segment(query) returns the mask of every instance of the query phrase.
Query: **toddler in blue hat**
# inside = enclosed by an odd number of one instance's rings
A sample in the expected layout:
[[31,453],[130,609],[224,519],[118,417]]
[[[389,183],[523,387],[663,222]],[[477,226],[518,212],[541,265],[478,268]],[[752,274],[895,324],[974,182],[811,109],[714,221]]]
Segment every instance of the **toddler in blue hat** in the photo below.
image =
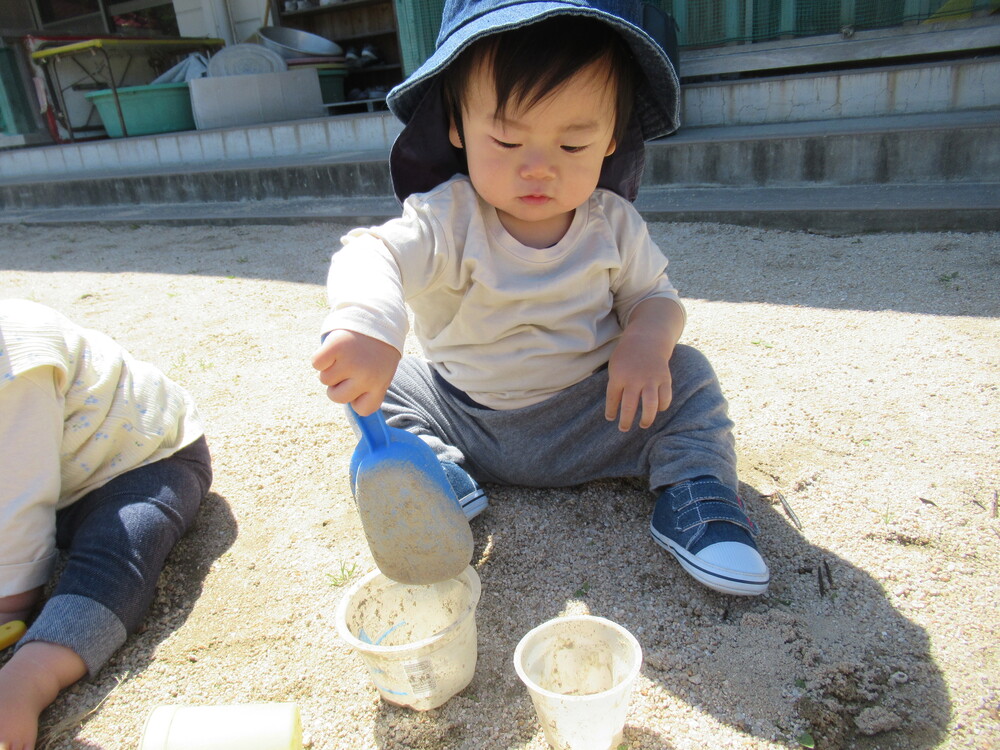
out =
[[[727,594],[752,595],[766,592],[770,574],[754,542],[756,529],[737,494],[734,442],[725,399],[710,364],[699,351],[678,343],[685,321],[684,309],[666,273],[667,263],[632,204],[642,175],[644,140],[673,132],[679,123],[677,75],[660,42],[666,19],[651,7],[626,0],[542,0],[535,2],[448,0],[435,54],[389,96],[389,106],[406,124],[389,157],[394,188],[404,207],[401,218],[346,234],[332,259],[327,283],[331,310],[324,323],[325,341],[312,359],[331,399],[367,415],[381,407],[391,425],[417,434],[433,447],[469,519],[488,507],[482,484],[494,483],[546,487],[574,485],[600,478],[643,477],[658,496],[651,519],[651,534],[698,582]],[[410,307],[423,356],[402,356]]]

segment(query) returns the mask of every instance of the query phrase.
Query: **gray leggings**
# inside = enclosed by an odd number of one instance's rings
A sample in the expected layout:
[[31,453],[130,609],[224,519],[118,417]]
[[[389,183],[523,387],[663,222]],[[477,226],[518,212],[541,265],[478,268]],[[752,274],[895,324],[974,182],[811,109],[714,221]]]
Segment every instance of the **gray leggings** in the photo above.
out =
[[426,361],[412,357],[403,357],[382,407],[389,424],[419,435],[433,447],[440,460],[450,460],[461,465],[479,482],[540,487],[570,486],[601,478],[644,477],[652,490],[699,476],[714,476],[733,489],[737,487],[735,451],[727,405],[711,365],[698,350],[678,344],[670,361],[674,400],[649,429],[634,427],[625,434],[603,416],[608,376],[606,368],[538,404],[514,410],[492,410],[472,403],[441,380]]

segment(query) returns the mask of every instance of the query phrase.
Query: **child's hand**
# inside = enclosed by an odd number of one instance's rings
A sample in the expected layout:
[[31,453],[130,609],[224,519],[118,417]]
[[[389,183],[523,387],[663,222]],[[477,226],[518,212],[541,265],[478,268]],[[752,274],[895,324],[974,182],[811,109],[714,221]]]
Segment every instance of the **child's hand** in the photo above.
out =
[[31,750],[35,747],[40,713],[55,700],[61,690],[76,682],[86,674],[87,669],[82,659],[72,650],[63,646],[39,641],[33,641],[21,647],[0,670],[0,747],[12,750]]
[[401,354],[395,347],[373,338],[347,330],[333,330],[312,357],[313,367],[320,371],[319,379],[327,388],[328,397],[338,403],[351,404],[360,416],[368,416],[380,407],[396,370]]
[[672,381],[669,369],[669,361],[684,325],[684,317],[681,307],[671,299],[654,297],[645,300],[637,305],[609,361],[609,380],[606,399],[606,418],[610,421],[619,420],[619,429],[624,432],[630,430],[641,403],[640,427],[645,429],[652,425],[658,412],[666,410],[672,399]]
[[38,714],[34,712],[34,706],[30,704],[26,706],[21,705],[23,693],[3,690],[0,684],[0,698],[5,702],[0,707],[0,750],[33,750],[38,732]]
[[645,336],[622,336],[609,361],[609,379],[606,402],[606,418],[610,421],[619,418],[619,429],[624,432],[630,430],[641,403],[640,427],[645,429],[652,425],[658,412],[666,409],[672,400],[672,381],[668,365],[670,353],[661,352],[662,347],[652,345],[660,342],[649,341]]

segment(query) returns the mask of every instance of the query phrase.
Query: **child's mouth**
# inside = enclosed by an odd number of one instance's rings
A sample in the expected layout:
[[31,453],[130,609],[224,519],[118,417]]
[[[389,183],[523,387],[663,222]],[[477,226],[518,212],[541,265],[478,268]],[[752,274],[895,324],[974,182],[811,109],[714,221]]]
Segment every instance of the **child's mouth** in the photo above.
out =
[[530,205],[542,205],[553,199],[548,196],[532,194],[534,195],[527,195],[521,196],[519,200],[524,203]]

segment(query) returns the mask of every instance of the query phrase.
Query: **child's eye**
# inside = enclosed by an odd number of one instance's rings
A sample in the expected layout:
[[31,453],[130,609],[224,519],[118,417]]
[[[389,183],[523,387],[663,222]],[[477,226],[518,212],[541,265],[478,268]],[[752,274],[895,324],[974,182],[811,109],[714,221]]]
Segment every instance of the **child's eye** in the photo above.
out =
[[562,150],[568,153],[577,153],[585,149],[587,146],[576,146],[564,145],[561,146]]
[[506,149],[511,149],[515,148],[520,144],[505,142],[495,138],[493,138],[494,143],[500,147]]

